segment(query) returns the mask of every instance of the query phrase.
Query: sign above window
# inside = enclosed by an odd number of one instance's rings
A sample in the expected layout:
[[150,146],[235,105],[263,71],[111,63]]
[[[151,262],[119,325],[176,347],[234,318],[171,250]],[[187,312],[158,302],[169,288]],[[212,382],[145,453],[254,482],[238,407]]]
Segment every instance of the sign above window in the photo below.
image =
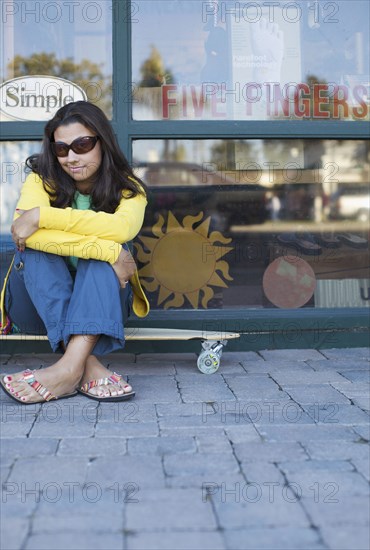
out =
[[84,90],[79,86],[70,81],[58,77],[43,75],[36,75],[34,76],[24,76],[12,79],[5,82],[0,86],[0,111],[1,121],[46,121],[52,118],[56,111],[68,103],[80,100],[87,100],[87,96]]

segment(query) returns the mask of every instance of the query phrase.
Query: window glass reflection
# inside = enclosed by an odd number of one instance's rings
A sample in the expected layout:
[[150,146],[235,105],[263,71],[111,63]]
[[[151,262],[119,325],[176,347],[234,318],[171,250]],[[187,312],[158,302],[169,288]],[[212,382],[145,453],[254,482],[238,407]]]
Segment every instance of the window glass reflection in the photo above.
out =
[[[34,75],[44,75],[50,77],[60,77],[80,86],[89,100],[97,104],[111,119],[112,110],[112,1],[92,2],[85,0],[77,2],[36,2],[32,0],[20,2],[7,1],[3,6],[3,28],[4,34],[0,80],[3,82],[18,77]],[[11,91],[12,96],[2,91],[1,120],[13,120],[11,108],[24,101],[30,101],[30,107],[39,106],[47,94],[47,86],[43,82],[40,89],[23,89],[28,84],[17,83],[18,88]],[[26,97],[35,94],[38,99]]]
[[[150,198],[141,235],[137,242],[138,260],[142,263],[140,272],[154,308],[201,308],[280,307],[285,308],[308,307],[362,307],[369,304],[368,290],[370,277],[369,246],[370,195],[369,186],[370,143],[362,141],[312,140],[174,140],[139,140],[134,142],[135,170],[149,186]],[[300,275],[301,286],[291,289],[289,277]],[[283,276],[283,289],[278,284],[278,278]]]
[[133,28],[133,70],[134,94],[133,115],[134,119],[263,120],[369,120],[369,4],[364,0],[333,2],[263,2],[207,1],[137,0],[138,16]]
[[10,230],[16,205],[18,200],[21,188],[26,178],[25,161],[30,155],[39,151],[41,142],[29,141],[5,141],[0,143],[1,169],[0,204],[1,219],[0,226],[0,232],[4,239],[10,238]]

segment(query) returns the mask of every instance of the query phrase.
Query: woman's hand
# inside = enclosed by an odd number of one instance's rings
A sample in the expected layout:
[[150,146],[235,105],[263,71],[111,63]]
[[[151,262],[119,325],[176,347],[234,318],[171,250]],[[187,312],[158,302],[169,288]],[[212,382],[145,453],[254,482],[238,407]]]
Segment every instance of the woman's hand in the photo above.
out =
[[137,268],[134,260],[130,252],[123,247],[116,262],[111,265],[119,280],[121,288],[125,288],[128,281],[134,274]]
[[29,210],[22,210],[18,209],[15,211],[21,215],[13,222],[11,228],[12,238],[17,247],[19,251],[24,251],[26,244],[26,239],[39,229],[39,221],[40,211],[38,206]]

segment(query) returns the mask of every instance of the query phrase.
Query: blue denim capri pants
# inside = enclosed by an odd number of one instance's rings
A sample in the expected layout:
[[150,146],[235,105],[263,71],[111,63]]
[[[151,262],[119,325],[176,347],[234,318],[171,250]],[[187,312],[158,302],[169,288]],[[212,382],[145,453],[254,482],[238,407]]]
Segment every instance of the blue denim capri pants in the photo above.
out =
[[76,272],[72,273],[68,266],[68,260],[63,257],[26,248],[23,252],[16,251],[12,269],[7,284],[5,296],[5,308],[12,322],[17,326],[21,333],[47,335],[53,352],[63,352],[62,342],[67,345],[71,335],[101,335],[92,352],[96,355],[103,355],[124,348],[124,325],[132,309],[132,290],[129,283],[122,290],[117,276],[109,263],[103,261],[79,259]]

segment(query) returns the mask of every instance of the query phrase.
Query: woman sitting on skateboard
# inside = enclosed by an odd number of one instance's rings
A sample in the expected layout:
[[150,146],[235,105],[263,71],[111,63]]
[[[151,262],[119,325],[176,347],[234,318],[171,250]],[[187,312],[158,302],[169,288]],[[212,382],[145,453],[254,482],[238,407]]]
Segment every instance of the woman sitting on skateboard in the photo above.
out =
[[120,376],[106,369],[96,356],[110,353],[124,346],[124,324],[132,307],[137,316],[144,317],[149,312],[149,306],[140,284],[135,263],[126,244],[136,236],[141,228],[147,203],[144,184],[135,177],[117,143],[108,119],[98,107],[85,101],[79,101],[63,106],[46,125],[41,153],[28,158],[27,165],[32,169],[23,186],[11,230],[17,250],[5,282],[1,298],[3,331],[12,329],[29,334],[47,334],[53,352],[61,352],[62,356],[50,367],[35,371],[28,370],[0,379],[2,388],[12,397],[21,403],[28,404],[73,396],[78,391],[93,399],[111,401],[122,400],[134,396],[133,390]]

